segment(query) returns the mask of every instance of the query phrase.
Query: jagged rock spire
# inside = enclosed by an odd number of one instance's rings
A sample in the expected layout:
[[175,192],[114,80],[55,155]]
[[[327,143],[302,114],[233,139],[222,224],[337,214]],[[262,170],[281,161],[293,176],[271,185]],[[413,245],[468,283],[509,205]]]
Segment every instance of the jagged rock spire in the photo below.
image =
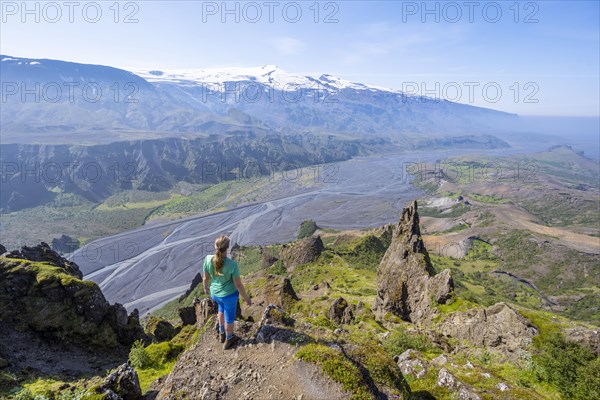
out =
[[420,234],[419,218],[416,200],[410,206],[403,209],[400,221],[394,231],[391,243],[382,260],[377,272],[377,296],[374,307],[377,317],[382,318],[389,312],[405,320],[417,323],[433,316],[436,312],[435,303],[444,303],[450,296],[453,290],[453,284],[449,269],[436,275]]

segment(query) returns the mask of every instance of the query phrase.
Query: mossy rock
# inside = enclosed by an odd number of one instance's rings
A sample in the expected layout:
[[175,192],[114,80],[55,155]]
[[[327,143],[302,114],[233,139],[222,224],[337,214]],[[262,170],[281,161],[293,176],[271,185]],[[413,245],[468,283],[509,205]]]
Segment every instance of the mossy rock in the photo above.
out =
[[118,308],[109,304],[96,283],[82,280],[63,267],[45,262],[39,262],[21,259],[1,257],[0,265],[0,318],[11,323],[16,329],[29,330],[64,341],[88,347],[98,347],[112,349],[122,344],[127,345],[135,339],[129,340],[127,331],[130,327],[121,325],[136,321],[127,319],[127,315],[123,308],[124,317],[117,320],[113,317]]
[[170,322],[160,317],[152,316],[149,320],[146,329],[147,333],[152,337],[154,341],[158,343],[168,341],[175,337],[179,331],[179,329],[175,328]]
[[317,364],[330,379],[341,384],[343,388],[351,393],[354,400],[375,398],[369,382],[374,383],[380,391],[384,389],[398,399],[408,400],[410,396],[410,388],[404,379],[397,365],[385,353],[379,346],[365,341],[358,346],[348,345],[343,348],[339,346],[331,347],[323,344],[311,343],[298,350],[296,357],[306,362]]

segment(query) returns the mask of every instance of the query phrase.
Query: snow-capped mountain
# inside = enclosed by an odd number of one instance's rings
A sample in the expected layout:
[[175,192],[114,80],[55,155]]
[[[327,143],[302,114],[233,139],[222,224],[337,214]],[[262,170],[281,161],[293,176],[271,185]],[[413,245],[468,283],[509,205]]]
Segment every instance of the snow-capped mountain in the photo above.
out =
[[292,90],[297,87],[314,88],[332,91],[347,89],[379,91],[402,93],[400,90],[384,88],[366,84],[351,82],[328,74],[324,74],[317,78],[287,72],[275,65],[265,65],[260,67],[246,68],[219,68],[163,70],[134,69],[130,70],[151,83],[172,83],[184,86],[198,86],[230,83],[231,82],[248,82],[259,83],[275,89]]
[[398,90],[351,82],[326,74],[315,77],[289,73],[273,65],[251,68],[156,70],[125,69],[53,60],[0,56],[2,87],[2,122],[3,141],[22,141],[33,135],[66,134],[72,132],[104,133],[105,137],[116,134],[125,137],[133,132],[164,136],[179,134],[223,134],[241,129],[360,136],[368,135],[402,138],[412,135],[425,136],[490,133],[489,128],[499,120],[514,119],[514,115],[483,108],[417,96],[408,96]]

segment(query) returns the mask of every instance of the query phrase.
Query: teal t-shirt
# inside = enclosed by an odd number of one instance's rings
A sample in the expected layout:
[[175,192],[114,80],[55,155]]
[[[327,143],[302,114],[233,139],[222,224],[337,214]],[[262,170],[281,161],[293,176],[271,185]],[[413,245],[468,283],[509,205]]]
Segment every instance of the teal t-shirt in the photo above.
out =
[[233,293],[237,290],[233,281],[236,278],[240,276],[239,268],[236,262],[229,258],[225,258],[223,266],[221,270],[221,275],[216,275],[216,273],[212,260],[213,255],[209,255],[204,258],[203,271],[209,274],[211,278],[210,285],[210,290],[211,294],[217,297],[223,297]]

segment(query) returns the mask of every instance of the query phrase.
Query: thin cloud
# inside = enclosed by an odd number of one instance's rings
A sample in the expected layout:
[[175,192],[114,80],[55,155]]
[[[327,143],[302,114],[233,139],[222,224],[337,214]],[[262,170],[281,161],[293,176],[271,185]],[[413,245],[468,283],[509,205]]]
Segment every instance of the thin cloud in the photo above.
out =
[[301,53],[304,49],[306,47],[306,43],[298,39],[290,37],[280,37],[273,42],[273,46],[274,46],[276,50],[283,54],[288,55],[295,55]]

